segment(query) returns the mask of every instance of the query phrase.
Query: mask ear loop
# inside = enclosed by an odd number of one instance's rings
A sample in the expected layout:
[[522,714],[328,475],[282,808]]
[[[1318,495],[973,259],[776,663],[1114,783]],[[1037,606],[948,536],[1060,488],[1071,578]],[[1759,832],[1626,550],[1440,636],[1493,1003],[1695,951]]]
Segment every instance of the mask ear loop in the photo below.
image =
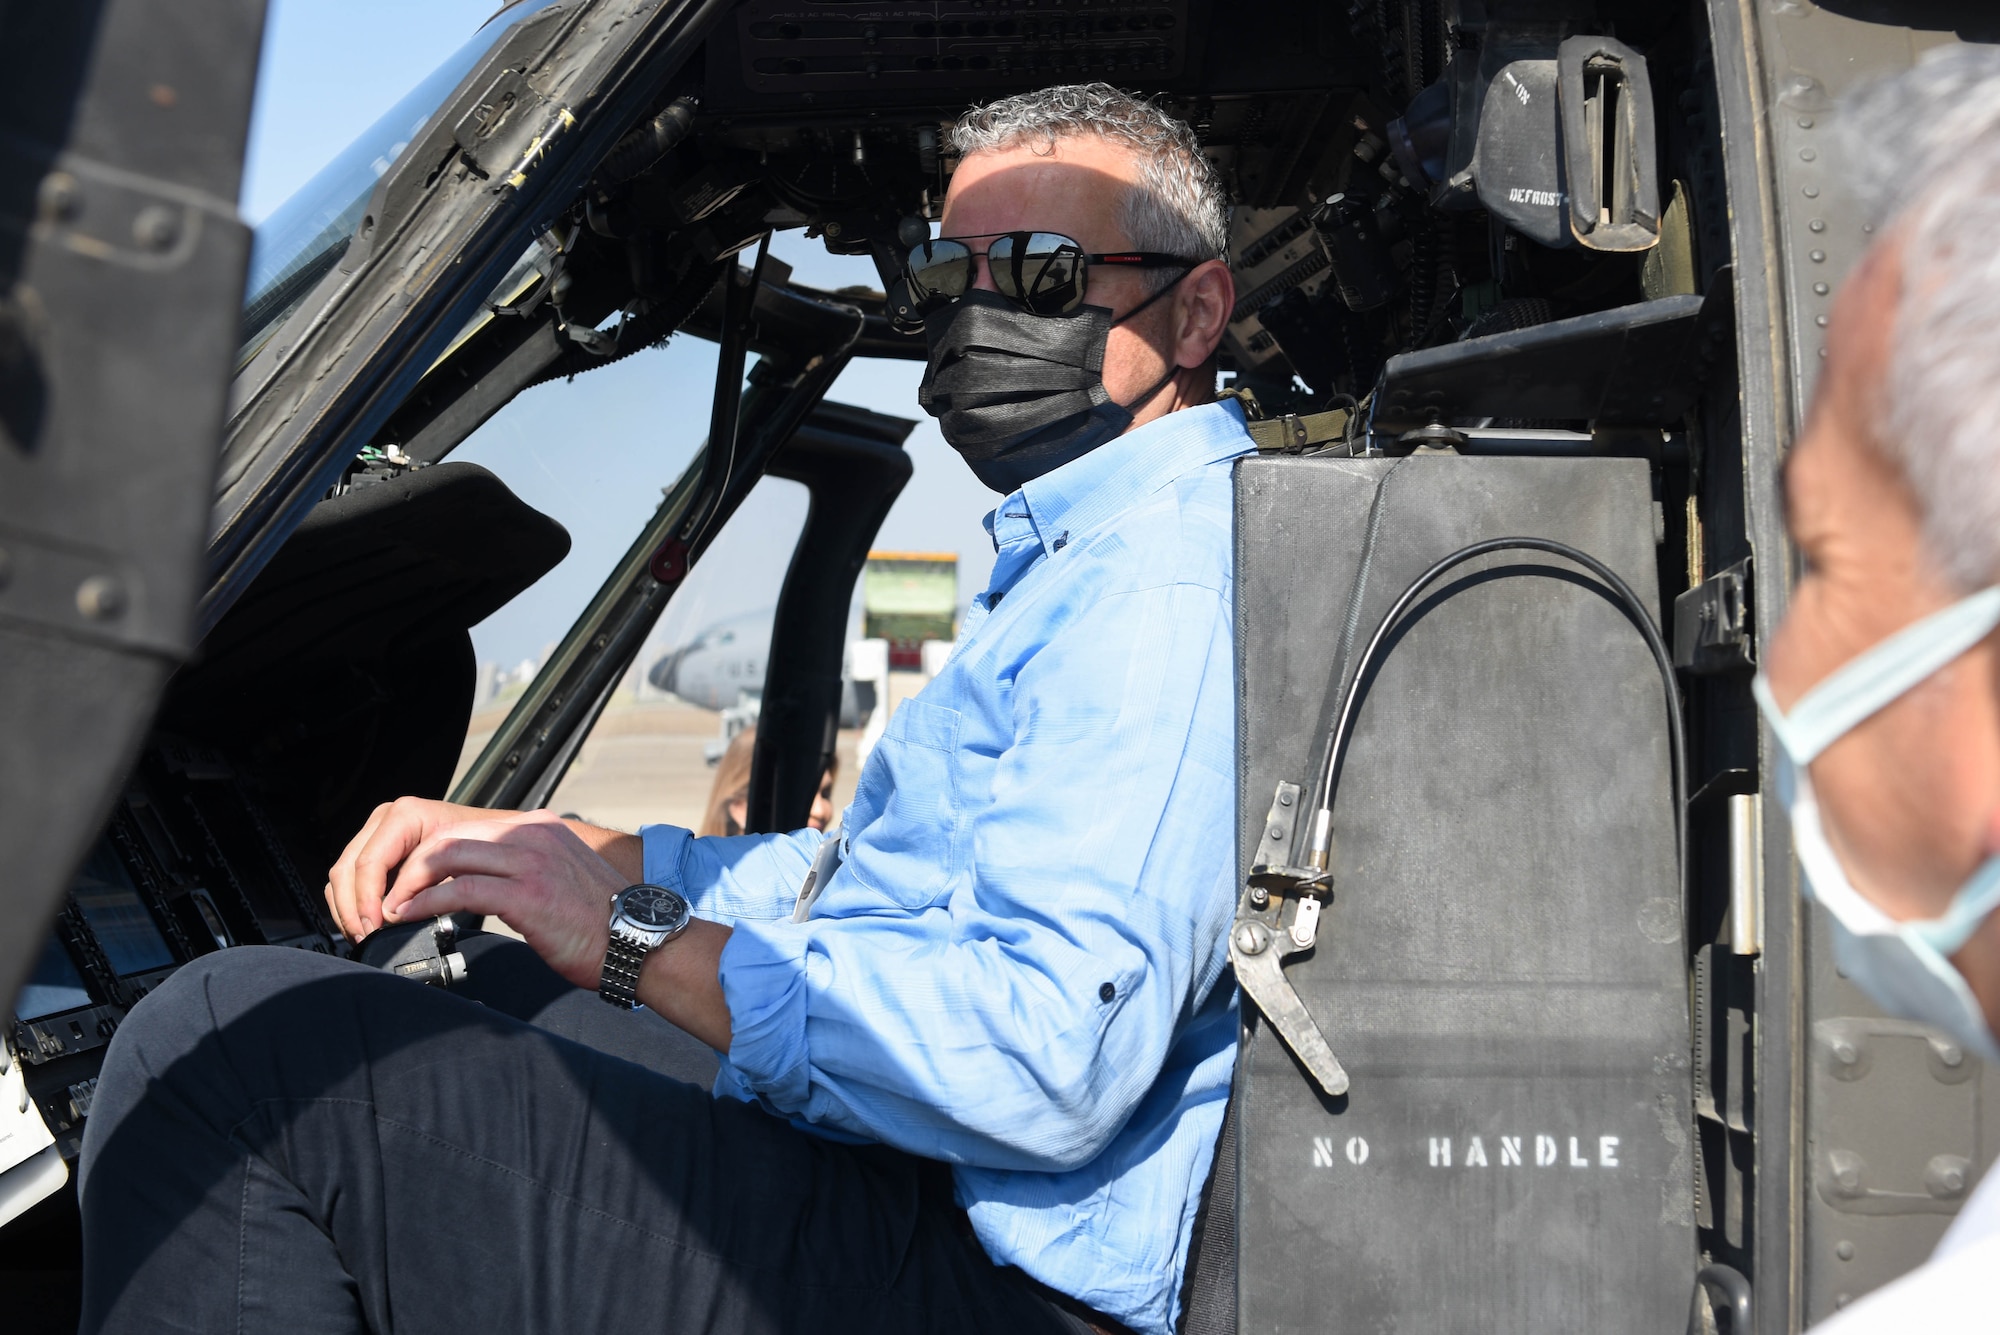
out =
[[1180,275],[1124,315],[1110,322],[1113,328],[1134,318],[1170,293],[1191,273],[1193,268],[1199,266],[1191,264],[1188,268],[1184,269]]
[[[1121,410],[1129,414],[1134,413],[1147,404],[1167,385],[1185,369],[1177,364],[1170,365],[1165,375],[1150,388],[1128,404],[1120,405]],[[1110,322],[1112,327],[1127,322],[1170,293],[1192,272],[1192,266],[1176,278],[1121,317]]]
[[2000,624],[2000,587],[1992,587],[1969,596],[1902,629],[1846,663],[1796,701],[1788,715],[1779,709],[1762,672],[1752,682],[1753,693],[1774,733],[1799,766],[1810,764],[1833,742],[1977,645]]
[[1147,404],[1184,369],[1176,365],[1169,368],[1166,374],[1150,388],[1134,399],[1130,404],[1120,405],[1121,410],[1130,415]]

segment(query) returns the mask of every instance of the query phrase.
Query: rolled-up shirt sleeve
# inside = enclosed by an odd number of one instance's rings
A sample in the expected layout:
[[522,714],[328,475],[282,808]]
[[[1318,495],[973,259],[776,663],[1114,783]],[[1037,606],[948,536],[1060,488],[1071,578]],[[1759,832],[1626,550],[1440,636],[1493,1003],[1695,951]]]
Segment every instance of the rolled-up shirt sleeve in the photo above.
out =
[[727,924],[787,917],[792,913],[801,886],[825,835],[810,829],[783,834],[697,837],[685,828],[661,824],[640,828],[645,882],[677,890],[686,897],[699,917]]
[[851,856],[826,889],[827,914],[799,923],[741,916],[720,963],[734,1034],[718,1087],[820,1127],[883,1142],[929,1158],[987,1168],[1060,1172],[1091,1161],[1119,1130],[1157,1077],[1178,1023],[1194,1012],[1220,977],[1232,903],[1233,854],[1215,849],[1213,813],[1233,805],[1233,673],[1227,591],[1184,581],[1112,593],[1080,611],[1022,663],[993,665],[1012,676],[1011,741],[993,762],[986,801],[955,839],[964,841],[945,890],[866,883],[872,869],[916,864]]

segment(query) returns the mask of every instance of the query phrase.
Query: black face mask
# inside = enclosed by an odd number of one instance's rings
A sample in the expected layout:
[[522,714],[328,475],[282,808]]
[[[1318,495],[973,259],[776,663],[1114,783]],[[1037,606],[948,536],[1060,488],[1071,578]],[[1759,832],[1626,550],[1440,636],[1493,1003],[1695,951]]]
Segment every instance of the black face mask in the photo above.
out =
[[1045,316],[1025,312],[996,293],[977,288],[925,318],[929,363],[918,393],[921,406],[938,420],[945,440],[959,452],[983,484],[1003,495],[1119,436],[1132,424],[1132,409],[1144,404],[1179,372],[1177,366],[1127,408],[1112,401],[1100,378],[1110,328],[1131,318],[1171,290],[1171,284],[1116,322],[1107,308],[1086,305],[1065,316]]

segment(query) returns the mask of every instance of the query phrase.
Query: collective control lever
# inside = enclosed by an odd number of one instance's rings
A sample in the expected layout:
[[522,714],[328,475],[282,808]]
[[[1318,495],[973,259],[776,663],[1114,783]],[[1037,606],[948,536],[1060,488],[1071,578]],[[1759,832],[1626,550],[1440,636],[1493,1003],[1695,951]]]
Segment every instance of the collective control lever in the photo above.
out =
[[1242,895],[1230,938],[1230,956],[1240,988],[1257,1006],[1287,1046],[1329,1096],[1347,1092],[1349,1077],[1282,969],[1282,961],[1315,945],[1322,903],[1332,894],[1330,869],[1273,864],[1266,856],[1283,859],[1292,847],[1294,826],[1303,813],[1300,786],[1290,782],[1278,783],[1258,851]]
[[379,967],[413,981],[447,988],[467,975],[468,968],[464,955],[454,949],[458,927],[449,915],[439,915],[426,927],[417,928]]

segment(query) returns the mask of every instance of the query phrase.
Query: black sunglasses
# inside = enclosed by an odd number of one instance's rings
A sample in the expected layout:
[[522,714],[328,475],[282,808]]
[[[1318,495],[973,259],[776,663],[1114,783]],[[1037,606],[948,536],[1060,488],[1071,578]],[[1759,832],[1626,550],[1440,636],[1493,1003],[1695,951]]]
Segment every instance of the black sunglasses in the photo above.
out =
[[975,282],[977,253],[965,242],[992,238],[985,252],[995,288],[1001,296],[1030,313],[1047,316],[1067,315],[1082,305],[1088,285],[1088,269],[1094,263],[1137,269],[1177,268],[1192,269],[1201,261],[1155,252],[1135,251],[1092,254],[1070,237],[1050,232],[1021,231],[926,241],[912,249],[905,264],[910,293],[920,311],[930,311],[963,297]]

